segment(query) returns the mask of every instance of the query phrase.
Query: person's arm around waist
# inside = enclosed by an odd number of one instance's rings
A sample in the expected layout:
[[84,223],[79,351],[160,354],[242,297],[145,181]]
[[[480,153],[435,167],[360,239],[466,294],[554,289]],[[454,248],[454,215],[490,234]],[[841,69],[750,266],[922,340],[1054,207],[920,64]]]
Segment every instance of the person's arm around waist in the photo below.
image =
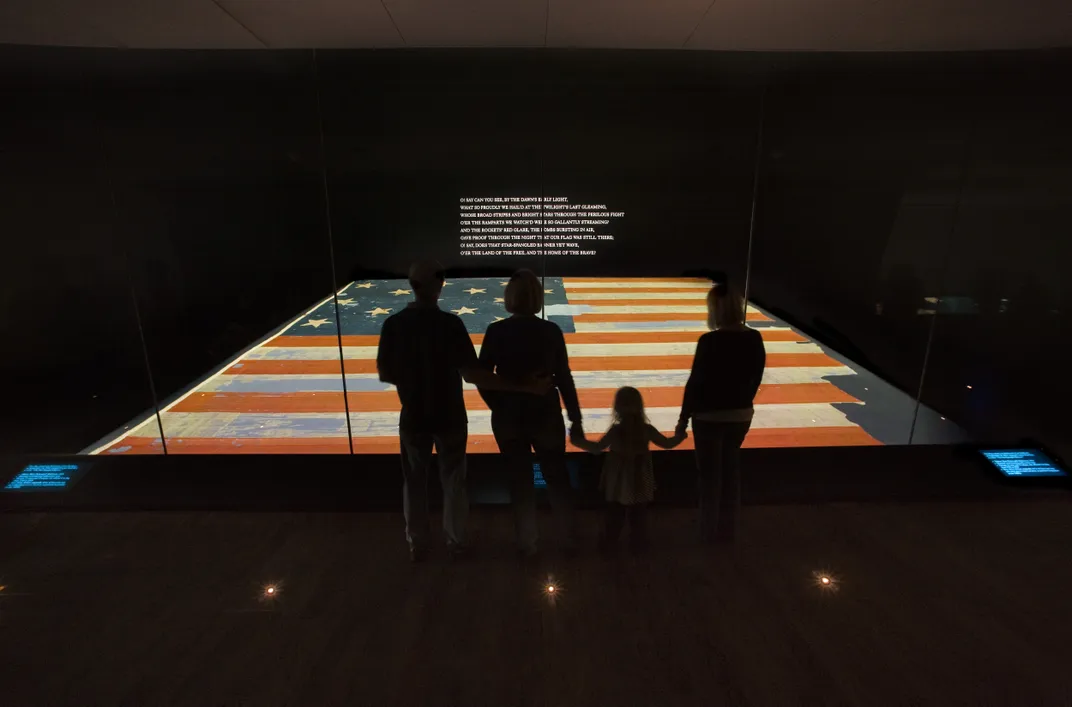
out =
[[544,377],[534,376],[522,382],[511,382],[494,372],[478,364],[458,369],[464,381],[485,390],[492,391],[517,392],[538,395],[545,395],[553,386],[550,377]]
[[518,382],[510,381],[495,373],[496,363],[494,337],[487,337],[481,349],[481,357],[477,357],[471,338],[462,325],[460,333],[464,338],[463,353],[459,358],[458,369],[464,381],[476,386],[478,390],[489,391],[517,392],[538,395],[546,394],[552,385],[548,377],[538,378],[534,377]]

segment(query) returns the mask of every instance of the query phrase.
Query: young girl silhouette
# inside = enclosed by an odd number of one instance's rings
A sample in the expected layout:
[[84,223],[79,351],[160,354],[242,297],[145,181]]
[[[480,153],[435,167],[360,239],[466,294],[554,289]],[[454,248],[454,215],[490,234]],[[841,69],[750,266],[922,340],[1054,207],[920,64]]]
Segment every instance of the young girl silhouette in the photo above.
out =
[[600,487],[608,504],[605,527],[599,543],[600,551],[608,551],[614,547],[627,517],[630,525],[630,545],[634,551],[642,551],[647,545],[647,528],[646,507],[653,499],[655,485],[649,442],[665,449],[671,449],[683,441],[687,435],[681,432],[669,439],[652,426],[646,417],[642,395],[635,387],[622,387],[616,393],[613,405],[613,424],[598,442],[587,441],[582,432],[573,436],[571,440],[575,446],[593,453],[598,453],[610,448],[605,458],[600,483]]

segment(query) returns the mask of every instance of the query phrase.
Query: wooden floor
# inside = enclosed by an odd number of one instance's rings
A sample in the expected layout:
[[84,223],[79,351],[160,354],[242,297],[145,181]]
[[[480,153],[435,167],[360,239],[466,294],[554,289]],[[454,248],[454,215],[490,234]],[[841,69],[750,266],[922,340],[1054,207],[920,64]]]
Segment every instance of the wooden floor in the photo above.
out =
[[[682,510],[655,511],[652,552],[642,559],[584,557],[567,562],[548,551],[542,568],[521,567],[511,554],[511,518],[501,511],[475,511],[472,521],[478,554],[466,564],[452,566],[441,555],[416,568],[408,564],[397,516],[365,514],[11,514],[0,518],[0,702],[15,707],[39,705],[700,705],[1072,705],[1072,504],[1061,501],[1005,503],[748,507],[743,514],[740,543],[731,551],[701,552],[691,544],[692,517]],[[812,581],[817,569],[836,576],[838,592],[823,592]],[[540,590],[548,572],[562,588],[554,604]],[[281,593],[271,605],[258,600],[265,582],[277,582]],[[594,535],[596,515],[584,517]]]

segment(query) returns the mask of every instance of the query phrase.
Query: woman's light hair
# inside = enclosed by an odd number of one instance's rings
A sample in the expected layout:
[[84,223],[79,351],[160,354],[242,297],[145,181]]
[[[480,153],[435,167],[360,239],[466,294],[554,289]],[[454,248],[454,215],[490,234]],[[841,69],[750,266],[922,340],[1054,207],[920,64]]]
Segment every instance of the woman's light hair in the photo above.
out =
[[544,307],[544,289],[541,281],[531,270],[523,269],[514,273],[506,286],[504,296],[504,304],[506,311],[512,314],[533,315],[538,314]]
[[706,298],[707,310],[707,324],[711,330],[743,326],[746,320],[745,305],[743,300],[739,294],[724,284],[716,284],[708,293]]

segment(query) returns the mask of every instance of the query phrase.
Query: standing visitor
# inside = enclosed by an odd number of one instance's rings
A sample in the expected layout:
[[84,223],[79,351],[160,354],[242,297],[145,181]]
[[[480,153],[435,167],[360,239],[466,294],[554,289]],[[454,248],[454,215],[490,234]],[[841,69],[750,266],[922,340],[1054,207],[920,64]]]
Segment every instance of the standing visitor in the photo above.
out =
[[539,397],[508,392],[497,392],[477,384],[492,413],[492,428],[509,477],[519,551],[525,557],[536,555],[538,535],[536,521],[533,457],[534,450],[546,481],[554,515],[567,555],[577,550],[577,536],[574,495],[565,461],[566,433],[559,397],[565,405],[572,431],[581,432],[581,411],[569,363],[564,335],[557,324],[537,316],[543,310],[544,290],[541,280],[530,270],[519,270],[507,283],[504,295],[504,307],[513,316],[488,325],[480,350],[480,362],[508,381],[519,382],[538,376],[552,376],[553,387],[544,395]]
[[709,292],[706,298],[709,332],[700,337],[685,391],[677,429],[678,436],[685,431],[691,418],[699,479],[699,515],[700,537],[703,542],[733,542],[740,499],[740,449],[753,420],[753,402],[761,382],[766,358],[764,345],[759,332],[746,326],[745,301],[724,283],[717,283]]
[[461,379],[487,389],[510,390],[523,399],[547,392],[550,384],[535,382],[531,379],[509,383],[479,365],[473,343],[461,319],[457,315],[439,310],[438,301],[444,282],[444,270],[438,263],[426,261],[413,264],[409,272],[409,279],[415,298],[406,308],[385,320],[380,335],[377,365],[380,380],[396,386],[401,405],[399,424],[403,478],[403,507],[411,560],[418,563],[427,556],[429,540],[427,478],[434,447],[438,455],[440,477],[443,489],[443,528],[451,557],[464,554],[468,501],[465,484],[466,470],[467,418]]
[[680,429],[673,438],[668,438],[651,425],[646,416],[641,392],[632,387],[622,387],[616,393],[613,405],[613,424],[598,442],[587,441],[582,432],[570,436],[574,445],[595,454],[610,448],[605,458],[599,484],[607,503],[605,526],[599,542],[600,551],[607,552],[615,547],[624,524],[628,518],[630,529],[630,547],[635,552],[640,552],[647,548],[647,505],[653,501],[655,485],[650,442],[664,449],[673,449],[685,439],[685,432]]

